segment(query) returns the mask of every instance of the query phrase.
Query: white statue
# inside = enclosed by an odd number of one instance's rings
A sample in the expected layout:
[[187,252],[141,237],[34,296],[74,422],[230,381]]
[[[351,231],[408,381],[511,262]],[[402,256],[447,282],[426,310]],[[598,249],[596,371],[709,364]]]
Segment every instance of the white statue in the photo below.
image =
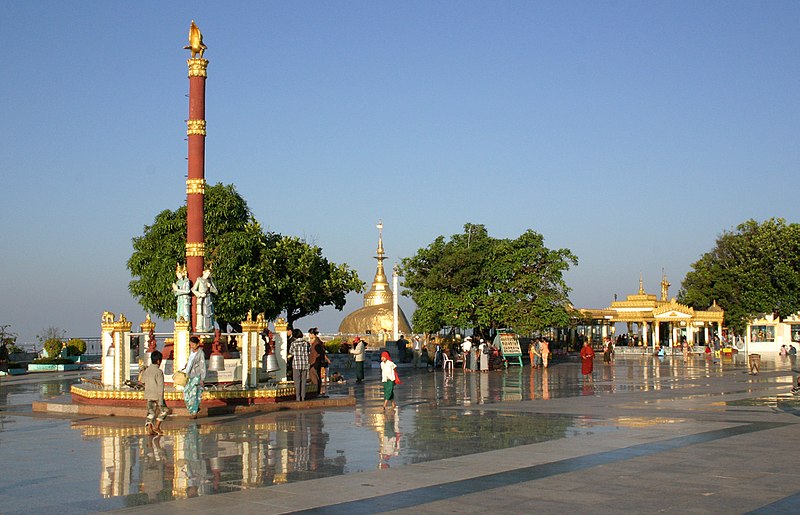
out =
[[172,285],[173,294],[177,299],[176,322],[183,318],[186,322],[190,322],[191,304],[191,288],[189,279],[187,277],[186,267],[179,265],[176,268],[176,276],[177,280]]
[[195,330],[199,332],[211,332],[214,327],[214,317],[213,302],[212,295],[219,293],[211,277],[211,269],[205,268],[201,276],[197,278],[192,288],[192,293],[197,297]]

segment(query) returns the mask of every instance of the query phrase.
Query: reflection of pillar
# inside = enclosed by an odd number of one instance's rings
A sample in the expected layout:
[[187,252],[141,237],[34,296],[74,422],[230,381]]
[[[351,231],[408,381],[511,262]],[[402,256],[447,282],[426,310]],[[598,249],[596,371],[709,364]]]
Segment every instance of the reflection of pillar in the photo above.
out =
[[123,436],[103,436],[100,440],[101,463],[100,494],[106,498],[130,495],[131,473],[135,461],[132,452],[132,446],[126,443]]
[[274,475],[274,483],[284,483],[288,482],[289,464],[290,459],[289,452],[289,431],[279,428],[274,434],[274,450],[272,451]]
[[189,485],[188,462],[185,446],[185,433],[181,432],[175,432],[173,438],[173,488],[172,493],[174,498],[186,498],[186,491]]
[[[206,129],[205,110],[205,88],[207,73],[208,60],[201,58],[192,58],[187,60],[189,71],[189,116],[187,122],[188,152],[187,197],[187,221],[186,260],[188,277],[192,280],[196,280],[203,273],[205,252],[204,243],[204,190],[205,186],[204,169]],[[192,308],[191,313],[196,313],[197,307],[197,297],[192,296]]]
[[288,345],[287,334],[288,324],[284,318],[278,318],[274,324],[275,332],[274,336],[275,346],[274,350],[278,365],[279,370],[274,373],[278,381],[287,381],[287,375]]
[[264,474],[267,469],[267,464],[264,459],[268,454],[262,451],[261,444],[269,445],[258,437],[251,440],[245,440],[240,443],[241,447],[240,452],[242,463],[242,488],[257,488],[263,486],[265,481]]

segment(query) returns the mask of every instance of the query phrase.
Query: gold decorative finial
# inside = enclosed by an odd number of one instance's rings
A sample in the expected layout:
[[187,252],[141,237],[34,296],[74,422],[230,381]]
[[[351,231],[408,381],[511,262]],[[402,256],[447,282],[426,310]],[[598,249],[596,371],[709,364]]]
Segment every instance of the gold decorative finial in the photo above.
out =
[[642,272],[640,272],[639,289],[639,295],[643,295],[644,294],[643,283],[643,277]]
[[[383,227],[382,220],[380,220],[376,226],[379,230],[379,239],[377,253],[378,253],[377,260],[378,258],[380,263],[386,257],[383,257],[384,251],[382,240],[382,231]],[[382,263],[381,266],[382,268]]]
[[671,284],[667,280],[667,278],[663,268],[662,267],[662,271],[661,294],[661,300],[665,302],[668,298],[668,290]]
[[387,258],[385,254],[382,239],[382,234],[383,224],[381,219],[376,226],[379,230],[379,239],[376,258],[378,262],[376,272],[371,289],[364,295],[364,306],[385,304],[391,302],[392,298],[392,293],[385,274],[383,261]]
[[192,57],[193,59],[197,57],[203,58],[204,51],[208,48],[203,43],[203,38],[199,28],[195,23],[193,19],[189,31],[189,45],[183,48],[191,50]]

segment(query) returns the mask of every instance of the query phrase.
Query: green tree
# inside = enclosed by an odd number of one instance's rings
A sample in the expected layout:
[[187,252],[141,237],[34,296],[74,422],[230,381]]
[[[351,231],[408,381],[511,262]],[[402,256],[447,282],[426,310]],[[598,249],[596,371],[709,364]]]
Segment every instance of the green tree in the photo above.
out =
[[[346,294],[363,286],[356,273],[346,266],[327,262],[320,249],[301,240],[263,231],[260,225],[253,217],[245,201],[231,185],[217,185],[206,187],[204,217],[206,263],[212,266],[214,280],[219,291],[214,300],[215,313],[220,326],[230,323],[235,326],[248,312],[263,313],[270,320],[286,311],[291,321],[316,312],[324,305],[333,305],[342,310]],[[176,303],[170,286],[175,279],[175,265],[185,261],[186,224],[186,206],[181,206],[176,211],[165,210],[157,215],[153,224],[144,228],[144,234],[133,239],[134,251],[127,264],[133,278],[128,288],[145,310],[167,319],[175,319]]]
[[67,344],[68,354],[71,356],[79,356],[84,354],[86,350],[87,346],[86,342],[84,340],[75,338],[68,340]]
[[272,289],[281,300],[281,306],[286,315],[290,329],[296,320],[320,311],[322,307],[330,305],[341,311],[345,304],[345,296],[352,291],[362,291],[365,285],[358,277],[357,273],[345,265],[329,262],[322,254],[322,249],[295,237],[282,236],[266,253],[261,268],[266,275],[261,279],[270,284]]
[[707,309],[715,300],[725,311],[725,324],[738,334],[742,334],[749,319],[768,314],[785,317],[800,311],[800,224],[788,224],[782,218],[772,218],[760,224],[752,219],[741,224],[733,231],[725,231],[718,237],[715,247],[695,262],[683,281],[678,296],[681,302],[699,309]]
[[49,338],[43,342],[43,347],[47,353],[47,357],[54,358],[59,357],[60,353],[63,346],[63,341],[59,338]]
[[18,335],[10,330],[11,324],[4,324],[0,326],[0,344],[6,343],[9,346],[15,346],[16,340]]
[[512,327],[521,334],[555,325],[565,325],[569,322],[568,305],[569,289],[563,279],[563,272],[577,264],[577,258],[567,249],[551,250],[545,247],[543,237],[530,229],[515,239],[498,239],[490,237],[484,226],[469,223],[464,226],[464,233],[453,235],[448,242],[441,235],[427,247],[419,250],[415,256],[403,259],[401,269],[404,278],[403,285],[418,307],[413,316],[414,330],[422,332],[434,332],[446,327],[472,327],[485,336],[493,329]]

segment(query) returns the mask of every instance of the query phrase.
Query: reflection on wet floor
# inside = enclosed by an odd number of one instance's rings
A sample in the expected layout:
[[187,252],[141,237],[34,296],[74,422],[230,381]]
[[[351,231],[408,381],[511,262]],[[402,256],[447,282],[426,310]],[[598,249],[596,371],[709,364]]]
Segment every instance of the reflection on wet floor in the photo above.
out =
[[[593,383],[582,378],[578,364],[565,362],[546,369],[514,368],[486,373],[447,373],[405,369],[398,392],[399,410],[382,410],[382,390],[372,369],[365,385],[331,385],[329,395],[346,395],[352,390],[357,398],[356,408],[284,412],[218,419],[198,420],[196,424],[168,420],[165,425],[166,434],[158,438],[145,435],[142,420],[86,418],[71,421],[20,416],[18,409],[31,401],[61,397],[78,378],[4,385],[0,389],[0,463],[18,463],[15,481],[0,486],[0,499],[4,513],[43,511],[61,501],[38,498],[33,506],[23,488],[68,490],[73,513],[240,490],[343,474],[387,468],[587,434],[599,434],[624,428],[677,422],[671,419],[635,417],[599,420],[587,417],[505,412],[481,408],[498,402],[537,400],[621,392],[669,390],[705,385],[705,378],[721,375],[724,365],[702,361],[662,360],[647,358],[620,360],[614,365],[596,364]],[[763,400],[795,409],[800,398]]]

